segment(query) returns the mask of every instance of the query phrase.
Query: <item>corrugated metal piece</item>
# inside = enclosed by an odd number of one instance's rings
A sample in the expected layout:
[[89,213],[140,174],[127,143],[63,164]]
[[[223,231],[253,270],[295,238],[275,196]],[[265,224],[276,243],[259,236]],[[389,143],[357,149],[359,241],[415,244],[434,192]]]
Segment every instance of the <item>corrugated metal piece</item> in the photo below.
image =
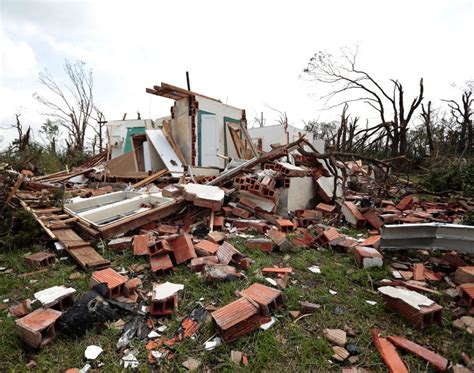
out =
[[381,248],[388,249],[430,249],[453,250],[469,253],[474,253],[474,226],[470,226],[454,224],[434,223],[427,223],[423,224],[412,224],[388,225],[382,228]]

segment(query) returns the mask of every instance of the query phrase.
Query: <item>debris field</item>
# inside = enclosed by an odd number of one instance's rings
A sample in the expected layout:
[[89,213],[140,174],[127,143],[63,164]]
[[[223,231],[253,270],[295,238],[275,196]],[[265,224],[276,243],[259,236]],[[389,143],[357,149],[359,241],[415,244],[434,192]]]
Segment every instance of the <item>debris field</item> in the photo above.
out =
[[[180,101],[195,111],[198,94],[164,84],[146,92],[174,99],[174,118],[130,137],[132,146],[127,153],[118,147],[104,151],[81,166],[48,175],[37,176],[3,167],[1,173],[5,204],[28,211],[44,232],[44,246],[15,256],[19,261],[6,260],[1,269],[2,291],[3,332],[31,369],[42,368],[36,360],[44,351],[69,355],[65,345],[76,344],[83,353],[70,359],[75,365],[49,367],[54,370],[73,372],[122,369],[211,371],[225,369],[274,370],[276,362],[297,370],[357,372],[376,371],[472,371],[474,316],[474,227],[461,224],[465,214],[474,207],[471,200],[421,195],[414,186],[389,175],[390,164],[381,161],[336,159],[319,150],[302,134],[292,142],[273,144],[270,151],[255,149],[245,125],[228,125],[228,146],[234,145],[234,154],[218,154],[216,165],[201,155],[201,149],[188,149],[182,133],[177,131]],[[2,368],[11,369],[20,362],[4,357]],[[159,164],[153,172],[145,171],[147,162]],[[65,195],[58,203],[56,197],[59,190]],[[202,145],[196,137],[190,142]],[[192,118],[190,126],[198,126]]]

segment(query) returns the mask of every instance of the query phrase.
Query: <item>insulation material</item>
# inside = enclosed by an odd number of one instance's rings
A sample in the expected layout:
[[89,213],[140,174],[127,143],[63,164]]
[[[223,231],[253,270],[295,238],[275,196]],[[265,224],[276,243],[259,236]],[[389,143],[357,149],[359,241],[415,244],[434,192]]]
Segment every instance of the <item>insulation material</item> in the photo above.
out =
[[154,284],[153,287],[153,292],[152,299],[155,300],[161,300],[166,299],[174,295],[178,292],[184,289],[184,285],[180,284],[173,284],[175,283],[165,282],[167,283],[159,284]]

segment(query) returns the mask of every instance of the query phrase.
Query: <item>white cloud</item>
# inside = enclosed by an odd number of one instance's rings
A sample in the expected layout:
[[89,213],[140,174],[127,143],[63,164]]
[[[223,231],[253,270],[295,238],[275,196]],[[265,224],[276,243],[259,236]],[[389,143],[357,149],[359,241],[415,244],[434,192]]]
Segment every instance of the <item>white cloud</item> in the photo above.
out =
[[[415,95],[419,77],[425,77],[426,97],[435,101],[455,94],[449,83],[472,79],[473,48],[466,47],[466,40],[472,40],[473,4],[468,0],[399,1],[395,2],[365,1],[283,1],[264,2],[246,1],[219,3],[204,0],[198,2],[100,1],[77,3],[44,1],[39,4],[31,3],[28,9],[15,7],[14,17],[6,23],[12,39],[29,58],[30,71],[35,69],[26,50],[33,48],[40,68],[55,66],[58,79],[62,78],[60,67],[65,58],[85,60],[94,71],[96,98],[108,119],[121,118],[126,111],[132,118],[139,109],[143,117],[156,117],[168,114],[172,101],[145,94],[145,88],[162,81],[185,87],[185,70],[190,70],[192,89],[246,109],[249,119],[263,111],[269,124],[279,116],[267,108],[266,104],[288,113],[291,122],[300,126],[303,120],[337,118],[338,111],[321,111],[322,104],[308,94],[313,93],[318,97],[319,89],[297,78],[314,51],[326,49],[336,51],[341,46],[361,42],[360,63],[385,84],[392,78],[400,78],[410,99]],[[374,113],[354,107],[352,113],[362,115],[361,124]],[[34,92],[34,79],[24,79],[22,88]],[[65,19],[49,16],[58,11],[65,15]]]
[[28,43],[22,40],[13,40],[6,35],[5,33],[0,31],[1,59],[1,76],[2,80],[5,78],[21,78],[30,77],[38,72],[38,63],[34,51]]

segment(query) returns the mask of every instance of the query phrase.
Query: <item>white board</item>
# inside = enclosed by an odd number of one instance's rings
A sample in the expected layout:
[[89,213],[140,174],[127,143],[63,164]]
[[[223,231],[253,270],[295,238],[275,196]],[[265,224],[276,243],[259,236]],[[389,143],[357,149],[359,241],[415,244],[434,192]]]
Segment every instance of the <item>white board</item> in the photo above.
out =
[[161,129],[157,129],[155,130],[146,130],[146,135],[148,140],[151,145],[156,151],[165,165],[167,169],[171,172],[172,176],[178,177],[182,175],[183,170],[183,166],[179,158],[172,147]]
[[218,135],[218,131],[216,115],[204,114],[201,118],[201,149],[199,149],[201,156],[201,166],[208,167],[220,167],[220,162],[219,157],[216,155],[219,151]]

